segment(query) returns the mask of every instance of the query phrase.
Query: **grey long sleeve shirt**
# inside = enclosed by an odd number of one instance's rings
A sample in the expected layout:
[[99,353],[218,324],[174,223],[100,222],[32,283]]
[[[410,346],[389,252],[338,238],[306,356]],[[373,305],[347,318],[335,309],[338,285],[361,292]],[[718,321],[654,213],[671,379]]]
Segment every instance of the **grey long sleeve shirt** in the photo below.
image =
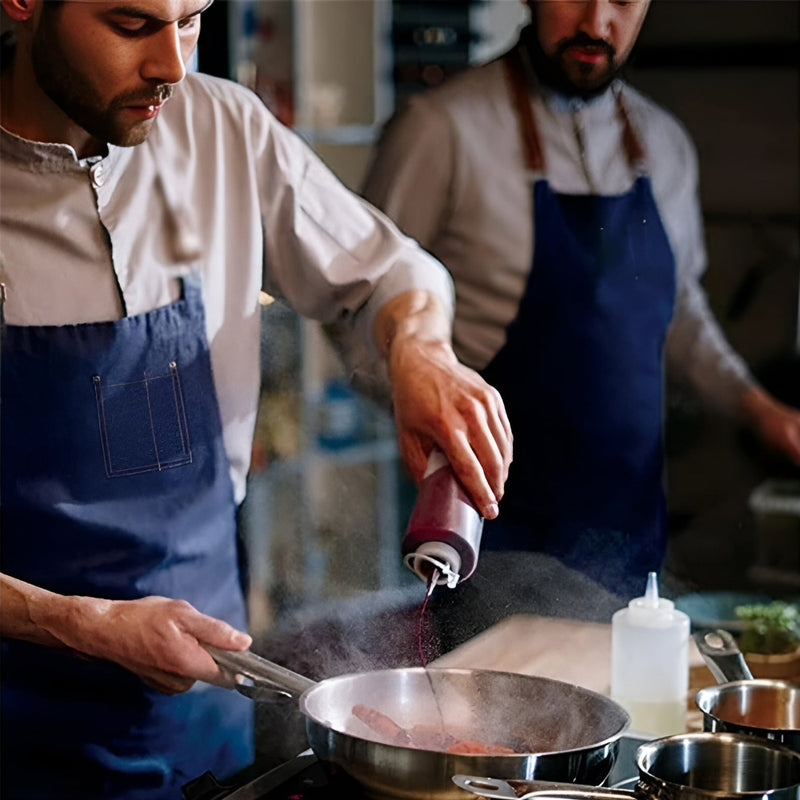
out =
[[[527,173],[518,125],[503,64],[497,60],[461,73],[436,89],[412,97],[407,107],[387,125],[364,186],[364,194],[448,267],[456,281],[454,343],[457,355],[472,368],[482,369],[504,344],[506,327],[516,315],[531,265],[534,239],[531,176]],[[531,101],[541,141],[547,177],[555,191],[574,194],[616,194],[628,191],[636,177],[621,145],[622,127],[613,92],[620,91],[632,123],[645,150],[646,168],[676,262],[676,305],[664,350],[669,377],[690,383],[711,405],[730,412],[752,379],[744,361],[731,349],[710,311],[700,280],[706,266],[703,225],[698,197],[698,166],[694,147],[679,121],[627,84],[617,82],[608,92],[588,102],[571,101],[547,92],[532,93]]]

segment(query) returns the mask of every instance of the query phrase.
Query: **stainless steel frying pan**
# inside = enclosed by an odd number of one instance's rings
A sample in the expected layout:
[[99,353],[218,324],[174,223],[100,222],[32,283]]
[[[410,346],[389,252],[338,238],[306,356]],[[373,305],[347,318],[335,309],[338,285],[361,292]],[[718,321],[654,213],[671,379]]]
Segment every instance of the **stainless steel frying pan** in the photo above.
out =
[[[208,648],[219,665],[232,675],[240,692],[257,700],[274,690],[298,698],[299,708],[305,717],[308,742],[318,758],[341,769],[362,786],[368,796],[381,800],[407,798],[417,800],[463,800],[465,794],[451,781],[454,774],[490,775],[507,779],[517,778],[600,784],[607,778],[616,758],[620,738],[630,724],[626,710],[605,696],[577,686],[545,678],[485,670],[402,668],[343,675],[315,682],[247,651],[235,652]],[[356,706],[371,708],[409,734],[405,744],[389,744],[384,736],[353,713]],[[443,733],[442,744],[456,740],[514,749],[513,754],[457,753],[443,747],[418,745],[437,741],[437,732]]]

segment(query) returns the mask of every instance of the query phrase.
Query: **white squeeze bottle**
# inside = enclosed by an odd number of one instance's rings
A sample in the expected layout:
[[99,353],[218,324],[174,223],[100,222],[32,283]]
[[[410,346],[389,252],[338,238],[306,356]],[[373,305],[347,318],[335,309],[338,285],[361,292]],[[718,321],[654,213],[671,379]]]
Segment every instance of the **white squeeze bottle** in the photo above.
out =
[[632,599],[626,608],[618,610],[612,617],[611,682],[611,697],[626,709],[631,716],[631,732],[658,737],[684,732],[686,728],[687,697],[689,680],[689,647],[690,621],[688,616],[675,608],[672,601],[659,597],[656,572],[649,572],[644,596]]

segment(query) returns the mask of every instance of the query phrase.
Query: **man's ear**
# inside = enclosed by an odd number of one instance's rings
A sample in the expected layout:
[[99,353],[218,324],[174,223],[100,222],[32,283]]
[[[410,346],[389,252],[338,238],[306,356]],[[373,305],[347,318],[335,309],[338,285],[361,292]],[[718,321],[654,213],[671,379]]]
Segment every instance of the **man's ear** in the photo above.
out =
[[3,9],[8,16],[13,20],[17,22],[23,22],[29,19],[32,13],[33,3],[29,0],[1,0]]

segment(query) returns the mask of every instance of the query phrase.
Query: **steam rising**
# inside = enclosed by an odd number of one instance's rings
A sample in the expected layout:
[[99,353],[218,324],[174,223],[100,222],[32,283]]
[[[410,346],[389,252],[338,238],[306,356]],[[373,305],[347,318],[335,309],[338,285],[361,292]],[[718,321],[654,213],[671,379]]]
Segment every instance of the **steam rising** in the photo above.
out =
[[[511,615],[526,613],[609,624],[613,613],[627,603],[628,596],[611,593],[588,577],[566,567],[552,557],[528,552],[483,552],[474,576],[453,590],[438,586],[430,599],[422,628],[422,646],[428,663]],[[252,646],[257,653],[316,680],[396,667],[420,667],[417,633],[426,587],[420,580],[406,588],[372,593],[339,602],[305,607],[287,615]],[[352,696],[352,703],[366,703],[393,717],[400,726],[437,722],[436,701],[442,709],[445,723],[455,735],[532,752],[569,749],[587,745],[575,732],[602,724],[596,708],[577,702],[564,702],[569,684],[561,691],[531,695],[530,686],[513,694],[508,686],[503,697],[486,702],[480,686],[470,688],[477,693],[477,703],[455,697],[451,686],[434,698],[423,675],[417,704],[398,707],[389,697]],[[294,727],[299,733],[293,755],[306,747],[302,734],[302,718],[295,706],[267,712],[276,728]],[[360,722],[356,735],[377,738]],[[351,714],[339,724],[355,724]],[[280,746],[287,742],[285,731],[278,737]],[[433,670],[433,687],[438,687]]]

